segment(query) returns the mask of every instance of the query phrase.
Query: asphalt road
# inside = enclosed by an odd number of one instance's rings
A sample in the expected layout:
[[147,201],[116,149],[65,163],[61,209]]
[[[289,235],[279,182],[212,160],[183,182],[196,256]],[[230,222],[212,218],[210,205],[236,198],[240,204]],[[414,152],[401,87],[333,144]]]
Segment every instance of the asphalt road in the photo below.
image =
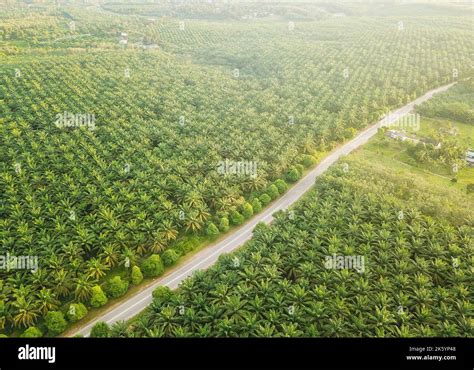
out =
[[118,321],[131,319],[147,307],[152,302],[152,292],[157,286],[165,285],[174,290],[185,279],[198,270],[206,269],[215,263],[220,255],[224,253],[230,253],[241,246],[252,237],[252,230],[259,222],[270,223],[273,219],[272,215],[279,210],[285,210],[313,186],[315,180],[342,156],[346,155],[367,142],[372,136],[376,134],[379,127],[389,124],[406,115],[417,105],[429,99],[436,93],[446,90],[455,83],[451,83],[428,92],[424,95],[402,107],[389,113],[385,118],[361,132],[357,137],[335,149],[311,171],[265,210],[255,216],[240,228],[235,230],[224,239],[203,249],[183,264],[167,273],[145,289],[121,303],[113,307],[108,311],[90,323],[87,324],[70,336],[80,334],[88,336],[93,325],[99,321],[104,321],[110,325]]

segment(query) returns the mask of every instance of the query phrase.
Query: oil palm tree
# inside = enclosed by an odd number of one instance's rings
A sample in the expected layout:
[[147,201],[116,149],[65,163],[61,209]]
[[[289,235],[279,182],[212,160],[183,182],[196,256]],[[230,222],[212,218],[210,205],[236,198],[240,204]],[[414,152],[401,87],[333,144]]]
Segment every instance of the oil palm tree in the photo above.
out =
[[86,266],[88,270],[88,277],[91,277],[92,279],[99,280],[106,275],[106,272],[109,268],[100,257],[95,257],[90,259],[86,262]]
[[96,283],[90,276],[83,274],[74,279],[74,295],[76,300],[80,302],[84,302],[88,301],[91,296],[92,292],[92,288]]
[[52,311],[56,310],[59,306],[60,302],[56,299],[55,295],[51,289],[42,288],[36,295],[38,304],[38,310],[44,317],[48,311]]
[[32,298],[27,298],[23,296],[18,296],[13,303],[14,312],[13,315],[13,322],[16,327],[28,327],[34,325],[38,318],[40,312],[35,302]]

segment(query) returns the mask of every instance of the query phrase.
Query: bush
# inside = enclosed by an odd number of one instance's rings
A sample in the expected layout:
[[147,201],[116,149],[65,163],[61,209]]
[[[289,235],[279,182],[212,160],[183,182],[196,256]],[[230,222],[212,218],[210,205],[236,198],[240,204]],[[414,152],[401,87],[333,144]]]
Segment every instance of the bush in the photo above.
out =
[[252,205],[249,203],[247,202],[242,205],[242,214],[245,219],[246,219],[250,218],[253,214],[254,213]]
[[176,250],[170,249],[168,249],[163,253],[161,257],[163,262],[165,266],[170,266],[177,262],[179,260],[180,256],[181,255],[177,253]]
[[258,198],[254,198],[252,202],[252,206],[254,213],[257,213],[261,211],[262,207],[262,205],[259,199]]
[[294,167],[296,168],[300,175],[300,178],[301,176],[304,172],[304,166],[300,164],[298,164]]
[[137,266],[133,266],[131,272],[131,280],[132,284],[136,285],[140,284],[143,280],[143,275],[139,267]]
[[168,300],[172,297],[173,293],[169,287],[165,286],[160,286],[153,290],[152,295],[153,298],[162,301],[160,302],[164,302]]
[[181,240],[174,245],[173,248],[176,251],[181,255],[184,255],[193,250],[198,246],[200,245],[201,241],[196,237],[195,236],[191,237],[187,236],[186,239]]
[[229,229],[229,221],[227,217],[222,217],[220,220],[219,226],[219,230],[224,233],[228,231]]
[[294,167],[285,175],[285,179],[286,177],[287,181],[292,182],[292,183],[297,181],[301,176],[301,175],[295,167]]
[[265,193],[263,194],[259,197],[259,199],[263,206],[265,206],[271,202],[271,200],[270,196]]
[[188,238],[186,242],[190,247],[192,251],[193,250],[197,247],[201,245],[201,240],[200,238],[196,236],[191,236],[193,237],[188,237]]
[[4,334],[0,334],[0,338],[8,338],[8,336]]
[[152,278],[160,276],[164,271],[164,266],[162,261],[159,255],[155,254],[154,254],[144,261],[142,262],[141,269],[143,273],[144,276],[147,277]]
[[34,327],[30,327],[24,331],[21,335],[22,338],[37,338],[42,337],[43,334],[42,333],[38,328],[33,326]]
[[92,295],[90,301],[90,305],[95,308],[98,308],[104,306],[107,302],[108,300],[102,289],[99,285],[97,285],[92,288]]
[[174,249],[178,251],[183,255],[184,255],[190,251],[191,249],[187,243],[183,240],[176,243],[173,247]]
[[108,296],[112,298],[116,298],[121,296],[125,294],[127,292],[128,288],[128,283],[127,281],[123,281],[121,277],[119,276],[114,276],[107,281],[105,288],[105,290]]
[[235,225],[240,225],[244,222],[244,218],[240,213],[236,211],[232,211],[230,216],[232,224]]
[[269,226],[263,222],[258,222],[254,229],[253,230],[253,237],[255,238],[269,231]]
[[303,155],[301,159],[301,161],[302,165],[306,168],[310,167],[316,163],[316,158],[310,155]]
[[46,314],[45,319],[45,323],[48,330],[49,334],[55,336],[63,332],[66,328],[67,327],[67,323],[62,312],[56,311],[50,311]]
[[474,193],[474,183],[471,183],[467,185],[466,190],[468,194],[473,193]]
[[99,338],[105,338],[109,336],[110,329],[107,323],[103,322],[97,322],[91,329],[90,337]]
[[81,303],[72,303],[74,304],[70,304],[69,308],[66,314],[66,316],[69,322],[73,323],[78,321],[84,317],[87,313],[88,311],[85,305]]
[[273,200],[277,198],[278,198],[279,194],[278,189],[276,186],[277,185],[272,184],[267,188],[266,192],[270,197]]
[[275,181],[274,185],[277,187],[279,194],[282,194],[287,191],[288,187],[287,183],[283,180],[281,179],[279,179]]
[[215,236],[219,234],[219,230],[216,225],[212,222],[209,222],[209,223],[206,229],[206,235],[211,236]]

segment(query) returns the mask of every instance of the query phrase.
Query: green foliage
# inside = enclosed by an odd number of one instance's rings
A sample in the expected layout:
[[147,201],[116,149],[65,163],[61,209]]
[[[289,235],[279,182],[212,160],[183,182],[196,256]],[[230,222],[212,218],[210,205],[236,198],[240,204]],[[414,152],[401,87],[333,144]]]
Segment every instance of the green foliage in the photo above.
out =
[[279,197],[279,193],[278,189],[276,185],[272,184],[267,188],[266,192],[270,197],[273,200]]
[[301,157],[301,161],[302,165],[306,168],[308,168],[310,167],[316,163],[316,158],[311,155],[304,155]]
[[137,266],[133,266],[131,272],[131,283],[135,285],[136,285],[140,284],[143,280],[143,275],[139,267]]
[[56,311],[49,311],[46,315],[44,319],[45,323],[46,326],[50,335],[55,336],[61,333],[66,329],[67,325],[67,323],[62,312]]
[[90,305],[95,308],[98,308],[104,306],[108,301],[108,300],[105,294],[102,289],[99,285],[97,285],[92,288],[92,295],[90,299]]
[[129,281],[125,281],[118,275],[111,278],[106,282],[105,287],[105,292],[109,298],[117,298],[123,295],[127,292],[129,283],[127,282]]
[[141,269],[145,277],[152,278],[160,276],[164,271],[164,266],[160,256],[155,254],[151,256],[144,261],[142,262]]
[[251,204],[252,206],[252,208],[255,214],[260,212],[262,209],[262,205],[259,199],[258,198],[254,198],[256,199],[253,199]]
[[262,194],[259,198],[259,200],[262,204],[264,206],[268,205],[271,201],[272,200],[270,196],[267,194],[266,193]]
[[[60,10],[45,1],[39,6],[21,7],[13,0],[1,6],[0,37],[0,214],[1,239],[13,256],[28,251],[42,259],[40,279],[21,273],[5,280],[1,298],[8,315],[0,314],[0,327],[16,329],[33,326],[45,312],[73,302],[90,302],[95,299],[92,288],[128,261],[132,268],[142,257],[161,253],[171,246],[184,255],[200,243],[175,240],[179,237],[199,234],[211,220],[239,207],[247,194],[261,194],[274,179],[282,176],[294,183],[302,172],[301,166],[289,167],[302,156],[333,147],[389,110],[433,88],[454,80],[453,67],[459,68],[459,79],[470,76],[472,28],[467,5],[422,7],[418,4],[381,6],[357,4],[270,4],[222,5],[219,12],[207,4],[179,4],[172,2],[103,4],[105,9],[134,16],[116,17],[64,2]],[[446,105],[434,100],[434,113],[472,122],[472,93],[460,82]],[[258,177],[223,175],[210,172],[225,153],[237,161],[244,157],[258,163]],[[73,114],[95,114],[94,127],[57,127],[57,113],[66,112]],[[129,47],[120,49],[115,36],[117,30],[129,30]],[[409,15],[410,21],[403,33],[397,31],[397,21]],[[180,18],[193,19],[184,33],[176,25]],[[78,28],[75,32],[64,26],[68,18],[76,20]],[[144,50],[139,43],[159,43],[158,50]],[[286,25],[289,20],[299,22],[295,32],[288,32]],[[161,18],[156,22],[147,22],[137,14]],[[222,232],[229,228],[222,220],[214,221]],[[270,202],[268,194],[259,197],[263,206]],[[416,56],[416,63],[406,63],[408,53]],[[257,12],[251,23],[241,17]],[[236,67],[241,71],[238,79],[232,73]],[[296,119],[288,125],[288,113]],[[124,76],[124,69],[130,69],[131,76]],[[178,116],[187,117],[181,126]],[[349,15],[342,20],[335,13]],[[102,296],[94,305],[102,305]],[[225,20],[218,23],[203,20]],[[259,208],[252,202],[254,213]]]
[[101,321],[94,324],[92,328],[91,327],[90,337],[95,338],[105,338],[109,337],[110,329],[107,323]]
[[257,237],[264,234],[268,232],[269,226],[263,222],[259,221],[261,222],[258,222],[253,231],[253,235],[256,237]]
[[439,148],[430,143],[428,144],[419,143],[415,146],[408,143],[407,153],[411,155],[418,163],[430,163],[445,166],[451,169],[453,163],[459,162],[459,169],[463,166],[462,160],[465,154],[465,148],[461,147],[455,140],[445,137],[440,140],[441,147]]
[[471,183],[466,186],[466,190],[467,194],[474,193],[474,183]]
[[441,94],[417,108],[418,112],[425,116],[432,117],[439,117],[462,122],[470,124],[474,124],[474,82],[471,77],[471,80],[465,81],[459,83],[448,91]]
[[300,178],[304,172],[304,166],[301,164],[296,164],[295,167],[296,168],[300,175]]
[[277,179],[274,184],[277,188],[278,189],[278,193],[281,194],[285,193],[287,191],[288,187],[287,183],[283,180],[281,179]]
[[159,300],[161,302],[165,302],[169,300],[173,295],[173,292],[169,287],[165,286],[160,286],[153,290],[152,295],[155,300]]
[[292,183],[293,183],[299,180],[301,176],[301,174],[296,167],[294,167],[290,169],[290,170],[286,175],[286,180]]
[[206,229],[206,235],[211,236],[215,236],[219,234],[219,230],[216,225],[212,222],[209,222]]
[[229,229],[229,221],[227,217],[223,217],[220,219],[219,226],[219,230],[224,233],[228,231]]
[[171,249],[167,249],[161,256],[161,258],[164,264],[164,266],[170,266],[174,264],[179,260],[180,256],[176,251],[176,250]]
[[184,240],[180,240],[173,248],[174,249],[182,255],[184,255],[189,252],[193,250],[201,244],[200,240],[194,237],[191,237],[187,236]]
[[230,220],[233,225],[241,225],[244,221],[245,220],[243,216],[237,211],[232,211],[230,215]]
[[70,304],[68,310],[66,314],[66,318],[67,318],[69,322],[73,323],[78,321],[84,317],[87,313],[88,311],[85,305],[81,303],[72,303],[74,304]]
[[[254,230],[252,240],[243,248],[233,255],[220,258],[218,263],[204,272],[195,275],[184,283],[185,289],[175,292],[175,299],[160,304],[160,309],[148,310],[142,319],[144,323],[156,323],[143,329],[138,325],[133,326],[134,335],[147,336],[159,330],[161,336],[177,336],[176,328],[182,328],[188,336],[275,337],[341,337],[472,336],[472,328],[466,315],[469,305],[470,266],[469,261],[473,246],[471,228],[466,224],[455,227],[441,217],[432,217],[420,212],[416,196],[426,196],[429,189],[416,189],[416,183],[406,189],[415,198],[400,199],[400,185],[407,181],[396,173],[390,174],[371,162],[349,160],[350,172],[343,172],[342,166],[334,166],[316,182],[315,188],[292,209],[299,214],[298,218],[285,217],[281,223],[283,213],[276,214],[274,223],[269,227],[260,222]],[[358,267],[352,262],[340,267],[327,261],[335,256],[364,258]],[[175,315],[182,305],[202,320],[190,321],[186,315]],[[174,318],[173,325],[162,325],[169,322],[169,316]],[[247,318],[251,316],[253,325],[248,325]],[[278,311],[277,320],[269,320]],[[261,299],[262,294],[266,294],[268,299]],[[446,302],[456,303],[450,307]],[[226,325],[215,324],[226,321]]]
[[36,327],[30,327],[24,331],[21,335],[22,338],[39,338],[43,336],[42,332]]
[[250,203],[246,202],[242,205],[241,210],[242,214],[245,219],[249,219],[253,215],[254,211],[252,206]]

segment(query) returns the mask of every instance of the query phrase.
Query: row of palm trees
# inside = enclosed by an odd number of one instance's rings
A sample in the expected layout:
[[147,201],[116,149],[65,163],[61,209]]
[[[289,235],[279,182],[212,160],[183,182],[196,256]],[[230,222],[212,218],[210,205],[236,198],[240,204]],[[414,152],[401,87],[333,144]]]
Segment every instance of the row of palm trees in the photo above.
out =
[[[469,260],[473,245],[469,225],[454,227],[441,217],[435,219],[421,213],[417,208],[416,199],[407,203],[396,198],[386,190],[391,180],[376,172],[367,177],[368,164],[350,161],[350,173],[344,173],[342,165],[334,169],[317,183],[312,193],[294,208],[292,213],[278,213],[272,227],[258,225],[253,238],[240,252],[225,257],[213,268],[184,281],[176,293],[161,299],[156,298],[139,320],[130,325],[119,323],[112,329],[111,336],[152,337],[303,336],[337,337],[341,336],[370,337],[451,336],[472,336],[473,329],[470,317],[469,287],[471,276]],[[353,269],[328,269],[324,264],[325,256],[332,254],[365,256],[365,271],[361,273]]]

